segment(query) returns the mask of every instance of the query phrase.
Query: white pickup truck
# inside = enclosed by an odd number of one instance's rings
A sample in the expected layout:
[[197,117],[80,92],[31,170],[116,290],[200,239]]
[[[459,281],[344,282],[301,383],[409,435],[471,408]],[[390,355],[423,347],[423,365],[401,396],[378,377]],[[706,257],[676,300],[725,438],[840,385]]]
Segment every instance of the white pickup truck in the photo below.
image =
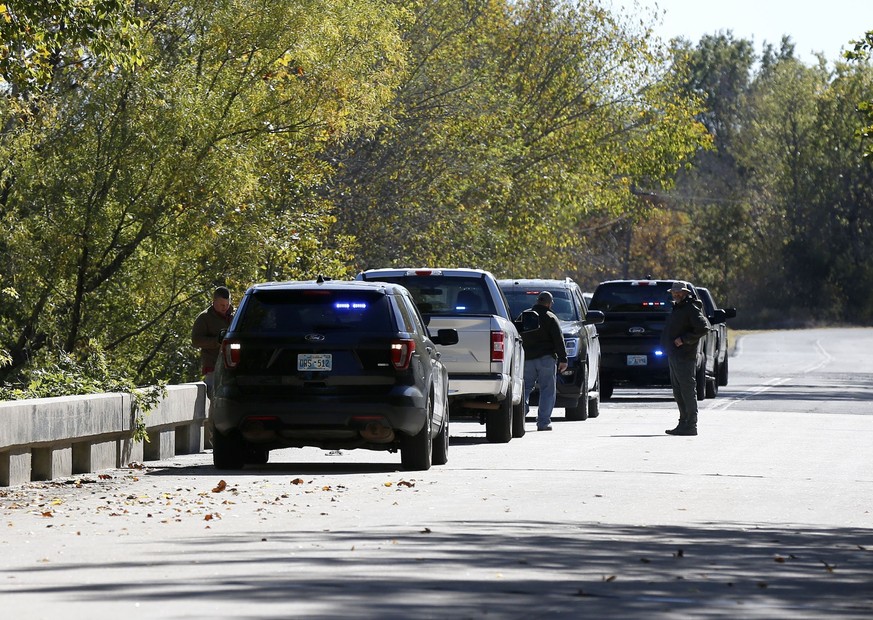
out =
[[440,349],[441,359],[449,373],[450,416],[456,417],[475,413],[486,427],[486,437],[490,442],[503,443],[524,435],[524,356],[521,338],[513,322],[508,304],[493,275],[486,271],[475,269],[398,268],[366,270],[358,274],[355,279],[396,283],[408,288],[425,322],[432,331],[450,327],[458,331],[459,341],[456,345]]

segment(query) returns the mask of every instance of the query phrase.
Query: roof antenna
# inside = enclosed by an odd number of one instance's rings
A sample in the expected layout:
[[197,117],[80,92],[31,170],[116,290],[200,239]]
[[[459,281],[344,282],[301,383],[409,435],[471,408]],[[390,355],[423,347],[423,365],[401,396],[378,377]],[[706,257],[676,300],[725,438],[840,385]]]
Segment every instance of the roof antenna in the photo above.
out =
[[321,274],[319,274],[316,279],[316,283],[321,284],[327,281],[331,280],[332,279]]

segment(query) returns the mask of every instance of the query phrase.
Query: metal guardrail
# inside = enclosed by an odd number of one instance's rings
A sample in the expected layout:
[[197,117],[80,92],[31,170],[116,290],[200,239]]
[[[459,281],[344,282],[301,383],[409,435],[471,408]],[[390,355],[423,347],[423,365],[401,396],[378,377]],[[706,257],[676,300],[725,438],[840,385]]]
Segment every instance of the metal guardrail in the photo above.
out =
[[0,486],[10,486],[38,480],[46,480],[126,466],[135,462],[168,459],[175,455],[201,452],[206,444],[204,430],[208,403],[205,383],[194,383],[167,387],[166,394],[144,417],[149,442],[134,442],[135,417],[130,394],[115,393],[0,402]]

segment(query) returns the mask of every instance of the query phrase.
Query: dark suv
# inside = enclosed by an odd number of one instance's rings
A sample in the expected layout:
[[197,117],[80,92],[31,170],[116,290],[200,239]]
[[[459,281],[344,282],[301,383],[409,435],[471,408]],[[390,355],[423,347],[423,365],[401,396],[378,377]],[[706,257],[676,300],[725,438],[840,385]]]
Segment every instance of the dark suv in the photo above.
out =
[[[565,408],[566,418],[570,420],[582,420],[599,416],[600,388],[600,367],[601,351],[596,325],[604,321],[603,312],[588,311],[580,288],[570,277],[563,280],[553,279],[506,279],[497,281],[508,302],[513,316],[517,316],[534,305],[540,291],[549,291],[554,297],[552,310],[560,319],[568,357],[568,368],[557,376],[557,393],[556,406]],[[537,404],[538,394],[535,389],[531,396],[530,404]]]
[[[673,305],[669,291],[674,280],[614,280],[600,283],[593,293],[591,309],[603,311],[606,320],[598,326],[601,346],[601,398],[606,399],[611,397],[616,384],[628,383],[639,386],[671,385],[666,353],[661,349],[660,336]],[[714,396],[717,391],[717,379],[715,375],[715,348],[716,328],[711,326],[709,333],[699,341],[697,355],[697,398],[702,401],[707,395]],[[713,315],[711,322],[725,322],[724,312]],[[692,285],[693,296],[700,297]]]
[[327,450],[360,448],[399,452],[405,469],[423,470],[448,461],[449,421],[447,406],[448,376],[434,344],[449,345],[457,342],[457,331],[448,329],[431,336],[405,287],[384,283],[336,282],[320,279],[315,281],[258,284],[247,290],[222,341],[210,414],[214,465],[221,469],[239,469],[247,463],[264,464],[271,449],[312,446]]
[[[704,309],[710,323],[717,326],[717,334],[715,350],[715,374],[717,378],[717,386],[726,386],[728,382],[728,349],[727,326],[724,320],[736,317],[736,308],[718,308],[710,291],[702,286],[696,288],[704,305]],[[720,322],[715,318],[723,314],[724,318]]]

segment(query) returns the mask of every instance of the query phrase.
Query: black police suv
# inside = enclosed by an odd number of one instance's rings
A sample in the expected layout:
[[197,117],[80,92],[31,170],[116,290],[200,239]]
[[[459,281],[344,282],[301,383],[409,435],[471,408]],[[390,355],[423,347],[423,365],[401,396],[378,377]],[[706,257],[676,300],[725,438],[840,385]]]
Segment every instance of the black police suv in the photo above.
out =
[[271,449],[312,446],[327,450],[358,448],[399,452],[404,469],[423,470],[447,462],[449,445],[448,376],[435,346],[457,343],[457,331],[449,329],[430,334],[406,288],[385,283],[343,282],[320,279],[313,281],[256,284],[247,290],[222,341],[210,414],[214,465],[221,469],[238,469],[247,464],[266,464]]

